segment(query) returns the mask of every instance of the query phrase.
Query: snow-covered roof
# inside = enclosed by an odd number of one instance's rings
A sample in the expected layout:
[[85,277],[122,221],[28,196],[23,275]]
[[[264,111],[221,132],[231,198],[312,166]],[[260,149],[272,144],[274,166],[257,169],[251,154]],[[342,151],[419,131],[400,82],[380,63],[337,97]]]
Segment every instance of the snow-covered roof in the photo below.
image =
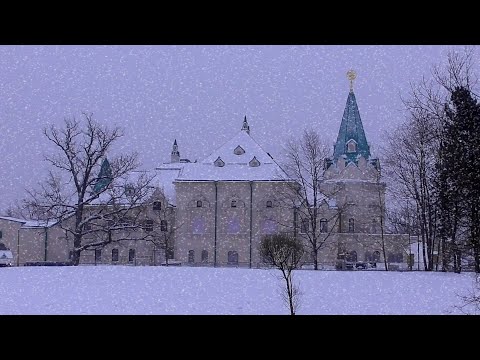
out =
[[163,164],[159,167],[155,169],[157,174],[156,179],[156,183],[161,190],[162,190],[164,195],[168,200],[171,205],[176,205],[176,195],[175,188],[173,182],[178,177],[180,172],[185,165],[189,165],[189,163],[166,163],[168,164]]
[[[270,155],[263,150],[260,146],[247,132],[242,130],[238,134],[200,162],[187,164],[182,168],[176,181],[285,181],[286,175]],[[219,159],[223,162],[222,166],[216,166],[215,162]],[[259,162],[251,167],[250,162],[255,159]]]
[[10,221],[22,223],[21,227],[24,228],[41,228],[50,227],[54,225],[59,221],[55,220],[32,220],[22,219],[11,217],[0,216],[0,219],[2,219]]
[[0,220],[1,219],[9,221],[24,223],[28,220],[17,218],[5,216],[0,216]]

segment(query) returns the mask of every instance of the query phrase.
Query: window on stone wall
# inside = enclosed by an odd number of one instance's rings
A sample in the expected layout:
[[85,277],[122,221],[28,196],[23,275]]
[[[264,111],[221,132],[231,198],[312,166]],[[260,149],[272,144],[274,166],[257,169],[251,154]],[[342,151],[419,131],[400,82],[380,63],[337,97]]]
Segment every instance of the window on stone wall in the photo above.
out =
[[376,234],[377,232],[377,222],[376,218],[373,218],[372,221],[372,225],[371,232],[372,234]]
[[205,219],[202,217],[195,217],[192,222],[192,233],[195,234],[204,234],[205,232]]
[[196,207],[197,207],[201,208],[203,205],[202,201],[200,200],[199,199],[196,203]]
[[401,252],[397,252],[395,253],[389,252],[387,258],[389,263],[402,263],[403,261],[403,255]]
[[154,221],[150,219],[147,219],[145,222],[144,227],[145,231],[149,232],[153,231],[153,227]]
[[202,250],[201,257],[202,264],[203,263],[207,263],[208,261],[208,251],[206,250]]
[[235,251],[229,251],[228,254],[228,264],[231,265],[238,265],[238,253]]
[[193,250],[189,250],[188,255],[188,263],[194,263],[195,261],[195,251]]
[[379,262],[380,260],[380,251],[374,251],[372,257],[372,261],[375,262]]
[[129,249],[129,257],[128,261],[130,262],[134,262],[135,258],[135,249]]
[[320,232],[323,233],[327,233],[328,231],[328,223],[327,219],[324,219],[324,218],[320,220]]
[[231,206],[232,208],[236,208],[237,206],[237,201],[236,200],[232,200],[231,202]]
[[301,222],[300,233],[304,234],[308,233],[309,229],[309,220],[307,219],[302,219]]
[[74,252],[75,251],[71,250],[69,252],[69,260],[72,260],[74,256]]
[[348,221],[348,232],[350,233],[354,233],[355,231],[355,225],[353,217],[352,219],[351,217]]
[[118,262],[119,260],[119,250],[117,249],[112,249],[112,262]]
[[167,220],[161,220],[160,224],[160,228],[161,232],[166,232],[168,231],[167,224]]
[[268,200],[266,203],[266,207],[268,208],[272,208],[273,206],[273,204],[271,200]]
[[270,219],[266,219],[264,222],[263,227],[263,233],[266,234],[274,234],[277,230],[277,225],[275,221]]
[[351,262],[357,262],[357,253],[356,251],[352,251],[348,253],[346,257],[346,261]]
[[161,205],[163,204],[159,201],[155,201],[154,203],[153,201],[153,210],[161,210]]
[[227,230],[229,234],[238,234],[240,231],[240,222],[238,217],[234,217],[230,219]]
[[102,250],[100,249],[95,249],[95,262],[98,263],[96,262],[101,262],[102,260]]
[[1,230],[0,233],[0,240],[3,236],[3,234]]

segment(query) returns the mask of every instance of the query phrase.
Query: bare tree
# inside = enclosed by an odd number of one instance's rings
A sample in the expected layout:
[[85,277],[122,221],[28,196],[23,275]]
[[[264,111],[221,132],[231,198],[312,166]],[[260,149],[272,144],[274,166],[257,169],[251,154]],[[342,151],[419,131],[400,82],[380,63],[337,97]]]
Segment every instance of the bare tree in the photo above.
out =
[[[279,197],[281,203],[290,208],[294,208],[297,213],[296,217],[300,222],[307,245],[313,258],[314,270],[318,270],[318,255],[320,250],[327,242],[339,222],[343,208],[337,204],[333,207],[329,206],[329,200],[334,194],[326,194],[322,191],[321,186],[324,180],[325,163],[329,156],[328,148],[315,130],[306,129],[299,142],[295,137],[288,141],[286,147],[286,162],[283,167],[285,172],[288,186],[288,191]],[[296,235],[299,224],[295,220],[293,227]],[[326,217],[326,227],[319,222]]]
[[44,130],[44,135],[54,146],[56,150],[45,157],[46,161],[55,169],[50,171],[47,179],[41,184],[39,189],[29,192],[29,197],[26,201],[28,207],[37,213],[47,213],[49,218],[57,220],[62,228],[66,231],[67,237],[73,237],[73,251],[72,262],[78,266],[81,253],[87,249],[101,247],[112,242],[130,239],[135,236],[135,230],[143,227],[144,223],[140,221],[142,212],[141,204],[152,193],[151,181],[153,177],[145,173],[137,173],[135,179],[130,178],[131,172],[139,166],[136,153],[111,157],[109,162],[106,158],[114,143],[124,135],[119,127],[109,128],[94,121],[92,115],[83,113],[84,123],[76,119],[65,119],[62,129],[52,125]]
[[298,284],[294,284],[293,274],[293,270],[298,269],[304,254],[304,247],[300,240],[288,235],[281,234],[265,235],[261,240],[259,252],[264,262],[275,267],[281,271],[283,280],[285,281],[285,288],[282,288],[282,298],[284,302],[288,307],[291,315],[294,315],[299,308],[301,292]]

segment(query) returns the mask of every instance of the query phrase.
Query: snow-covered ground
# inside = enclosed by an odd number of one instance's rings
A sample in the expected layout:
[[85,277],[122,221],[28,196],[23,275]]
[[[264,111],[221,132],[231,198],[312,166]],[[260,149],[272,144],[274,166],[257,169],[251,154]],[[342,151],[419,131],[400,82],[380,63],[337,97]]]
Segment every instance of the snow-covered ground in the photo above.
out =
[[[34,267],[0,268],[0,314],[289,314],[282,303],[278,291],[281,281],[277,279],[278,272],[274,270],[220,268],[98,266],[83,266],[79,267]],[[295,273],[303,292],[302,305],[297,314],[437,314],[460,313],[453,306],[461,303],[456,294],[464,294],[472,288],[472,274],[409,272],[351,271],[316,271],[302,270]]]

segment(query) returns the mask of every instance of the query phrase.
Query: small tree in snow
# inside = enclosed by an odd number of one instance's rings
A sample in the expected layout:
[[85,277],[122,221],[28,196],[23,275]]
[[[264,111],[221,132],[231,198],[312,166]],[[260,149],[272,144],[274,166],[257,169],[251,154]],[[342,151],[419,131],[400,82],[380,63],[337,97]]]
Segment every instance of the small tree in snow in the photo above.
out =
[[288,306],[291,315],[295,315],[299,307],[301,294],[299,286],[293,282],[293,271],[299,267],[302,258],[304,254],[304,247],[300,240],[288,235],[280,234],[274,234],[263,237],[260,244],[260,255],[263,259],[265,263],[272,265],[281,271],[283,280],[285,281],[285,288],[282,287],[281,293],[284,303]]

